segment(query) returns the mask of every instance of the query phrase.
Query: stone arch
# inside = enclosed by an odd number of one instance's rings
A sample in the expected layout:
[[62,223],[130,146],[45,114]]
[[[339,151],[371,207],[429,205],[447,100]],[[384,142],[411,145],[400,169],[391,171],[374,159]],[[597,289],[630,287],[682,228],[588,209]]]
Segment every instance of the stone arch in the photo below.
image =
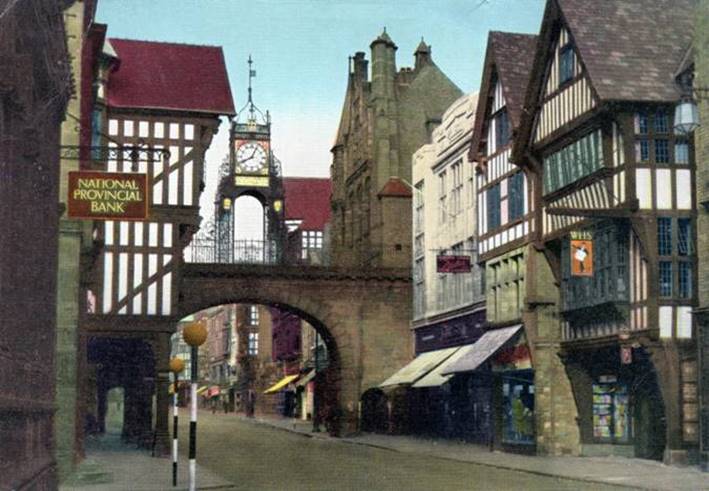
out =
[[[247,295],[227,296],[209,303],[205,308],[228,304],[258,304],[276,308],[296,315],[310,324],[317,332],[325,344],[328,355],[328,366],[317,378],[319,382],[316,396],[320,398],[321,403],[319,407],[320,419],[330,433],[339,436],[343,430],[341,418],[342,414],[340,396],[341,360],[337,337],[328,326],[317,315],[323,316],[323,312],[318,309],[316,303],[307,302],[290,302],[284,299],[274,300],[269,296],[261,295]],[[299,303],[299,307],[292,305],[292,303]]]
[[391,272],[392,276],[386,277],[315,267],[224,265],[184,265],[180,290],[179,313],[182,317],[213,306],[237,303],[261,304],[276,307],[293,313],[306,320],[322,335],[328,349],[336,361],[327,383],[337,384],[337,403],[329,416],[334,432],[348,434],[358,431],[360,397],[363,391],[378,385],[396,369],[410,361],[413,347],[402,341],[410,338],[408,320],[411,308],[410,279],[402,273]]

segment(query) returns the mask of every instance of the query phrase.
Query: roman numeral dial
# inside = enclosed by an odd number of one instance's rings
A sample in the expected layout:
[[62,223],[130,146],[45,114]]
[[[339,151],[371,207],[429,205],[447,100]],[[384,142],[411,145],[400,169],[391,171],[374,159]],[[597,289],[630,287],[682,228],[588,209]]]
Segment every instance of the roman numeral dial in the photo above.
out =
[[242,144],[237,150],[236,155],[236,173],[250,173],[267,174],[268,169],[267,160],[267,152],[263,145],[257,142],[250,142]]

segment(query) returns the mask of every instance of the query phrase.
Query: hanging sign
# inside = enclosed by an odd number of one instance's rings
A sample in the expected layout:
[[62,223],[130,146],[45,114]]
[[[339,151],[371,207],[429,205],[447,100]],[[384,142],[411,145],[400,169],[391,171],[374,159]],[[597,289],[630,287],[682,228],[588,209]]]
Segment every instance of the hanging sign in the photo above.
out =
[[437,255],[437,273],[469,273],[471,270],[471,262],[469,256],[459,255]]
[[576,231],[571,233],[570,247],[571,273],[572,276],[593,276],[593,242],[591,232],[585,231]]
[[148,180],[146,174],[101,172],[95,171],[73,171],[68,174],[67,214],[69,218],[93,220],[145,220],[148,216]]

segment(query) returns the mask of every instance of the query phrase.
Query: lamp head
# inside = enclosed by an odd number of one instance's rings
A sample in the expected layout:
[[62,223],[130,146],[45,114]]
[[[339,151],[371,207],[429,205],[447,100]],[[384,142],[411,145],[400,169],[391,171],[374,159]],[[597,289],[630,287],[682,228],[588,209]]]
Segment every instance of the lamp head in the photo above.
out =
[[189,345],[193,347],[197,347],[201,345],[206,341],[207,337],[207,330],[203,323],[198,321],[199,322],[194,322],[184,328],[183,333],[183,337],[185,342]]
[[169,367],[171,372],[172,372],[176,375],[184,370],[185,366],[184,360],[176,357],[177,358],[172,358],[169,363]]

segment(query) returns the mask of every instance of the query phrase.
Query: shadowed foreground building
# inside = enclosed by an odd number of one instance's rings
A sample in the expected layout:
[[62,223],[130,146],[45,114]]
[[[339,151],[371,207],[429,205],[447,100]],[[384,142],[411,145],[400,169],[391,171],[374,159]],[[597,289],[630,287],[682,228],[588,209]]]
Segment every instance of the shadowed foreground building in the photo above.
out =
[[72,90],[70,67],[61,10],[71,3],[45,0],[30,0],[25,2],[4,3],[0,24],[0,51],[3,55],[0,65],[0,222],[4,226],[0,238],[0,315],[3,319],[0,330],[0,487],[4,489],[56,490],[56,470],[54,462],[52,432],[54,401],[56,302],[60,125]]

